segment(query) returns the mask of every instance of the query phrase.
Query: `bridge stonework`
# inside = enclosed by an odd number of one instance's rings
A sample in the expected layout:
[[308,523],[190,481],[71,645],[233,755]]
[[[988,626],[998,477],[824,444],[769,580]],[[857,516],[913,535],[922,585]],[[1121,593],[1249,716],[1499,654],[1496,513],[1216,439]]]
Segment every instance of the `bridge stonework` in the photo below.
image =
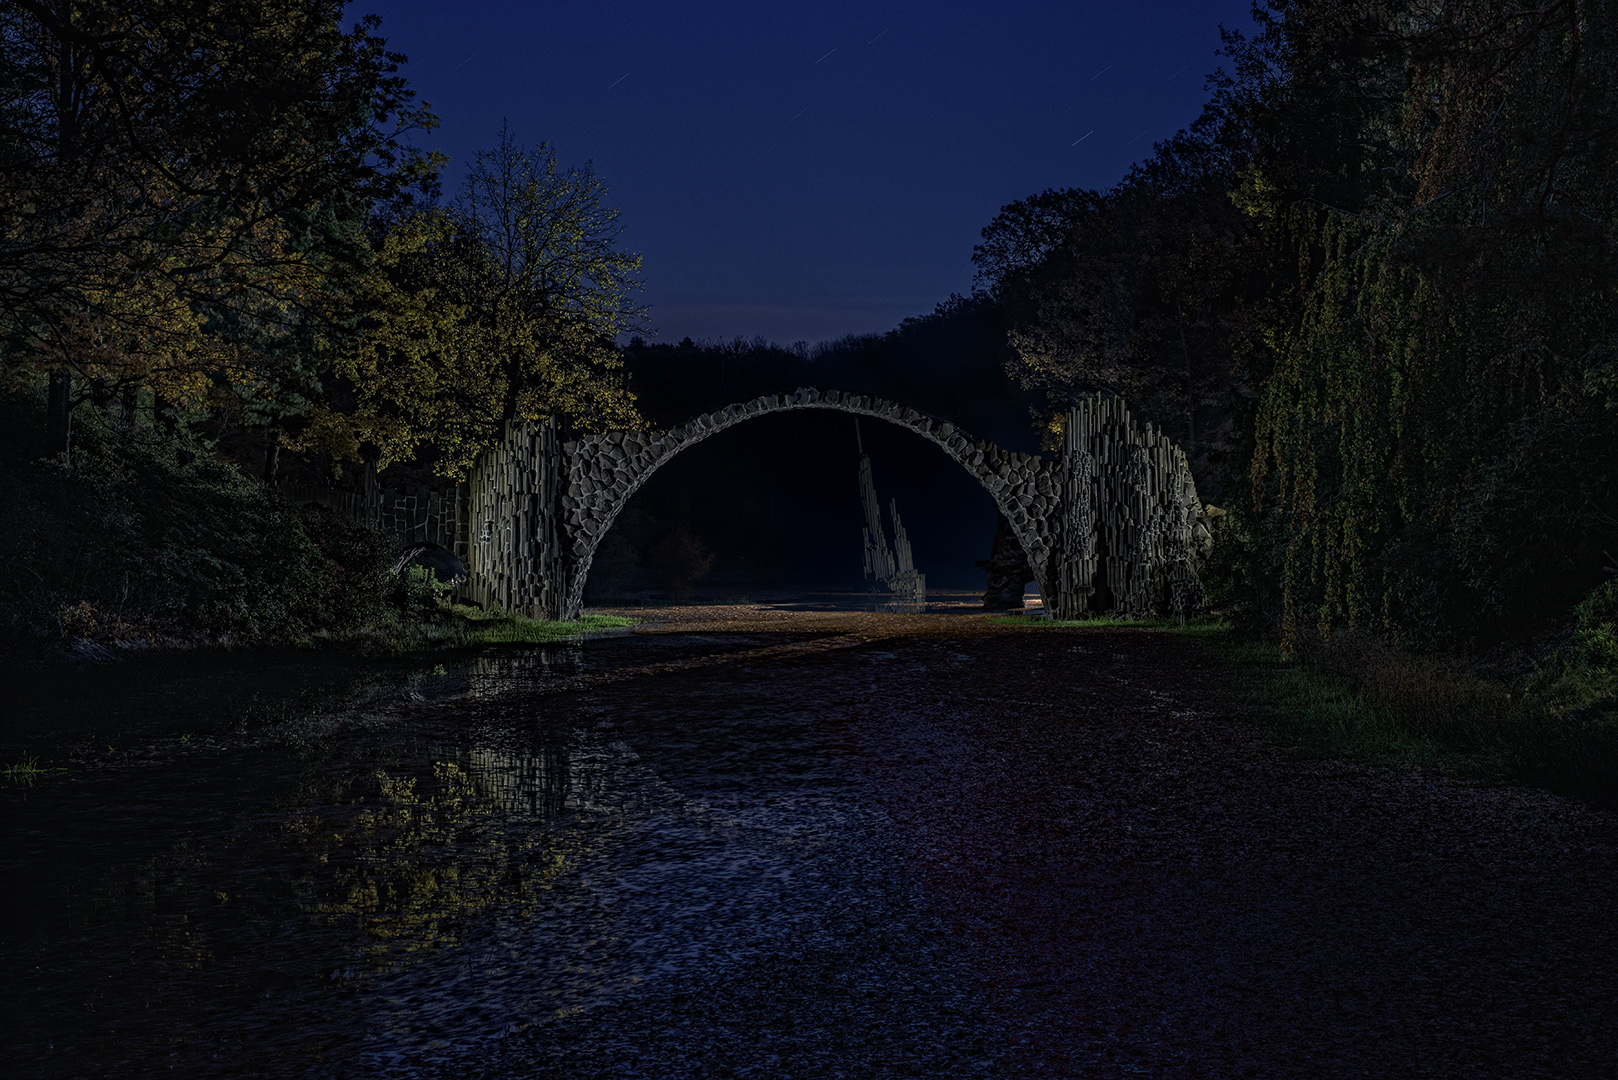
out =
[[1121,403],[1090,398],[1068,413],[1065,453],[1055,459],[1005,450],[913,409],[866,395],[801,388],[790,394],[767,395],[703,415],[667,432],[613,431],[560,442],[553,426],[513,425],[503,445],[485,455],[472,475],[468,507],[468,595],[474,602],[545,618],[577,619],[595,550],[631,497],[658,468],[682,450],[736,424],[774,413],[805,409],[829,409],[886,420],[930,440],[980,482],[1013,527],[1053,616],[1071,618],[1093,608],[1098,572],[1106,577],[1115,609],[1143,615],[1165,605],[1183,614],[1201,601],[1195,573],[1199,540],[1207,535],[1184,455],[1165,440],[1134,427]]

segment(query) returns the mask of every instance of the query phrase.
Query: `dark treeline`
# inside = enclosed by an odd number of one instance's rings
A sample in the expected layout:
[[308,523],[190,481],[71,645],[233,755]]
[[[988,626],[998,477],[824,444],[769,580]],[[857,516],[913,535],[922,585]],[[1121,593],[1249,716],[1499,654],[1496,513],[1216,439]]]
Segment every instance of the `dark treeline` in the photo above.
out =
[[668,426],[734,402],[807,385],[880,396],[948,420],[976,436],[1018,449],[1037,449],[1038,439],[1030,435],[1037,399],[1007,377],[1004,369],[1009,359],[1004,308],[985,294],[967,298],[953,297],[929,315],[904,319],[900,326],[883,334],[854,335],[816,344],[779,345],[760,338],[666,344],[633,339],[625,351],[630,390],[636,395],[638,408],[653,426]]

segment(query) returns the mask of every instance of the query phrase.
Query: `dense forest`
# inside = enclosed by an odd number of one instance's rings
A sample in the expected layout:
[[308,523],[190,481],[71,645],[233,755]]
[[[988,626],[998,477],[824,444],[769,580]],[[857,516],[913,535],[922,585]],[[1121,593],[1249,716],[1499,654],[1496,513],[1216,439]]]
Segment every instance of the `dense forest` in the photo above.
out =
[[1284,638],[1350,628],[1390,635],[1414,647],[1470,648],[1554,629],[1611,574],[1618,541],[1618,456],[1613,367],[1617,22],[1608,4],[1563,2],[1526,8],[1494,3],[1273,2],[1256,8],[1253,35],[1226,33],[1227,69],[1212,78],[1213,97],[1200,119],[1107,191],[1049,191],[1004,208],[974,255],[987,289],[1007,308],[1015,374],[1056,406],[1086,388],[1117,392],[1184,442],[1204,488],[1236,515],[1244,615]]
[[[367,468],[459,479],[509,420],[557,416],[572,430],[668,425],[715,406],[803,383],[887,395],[1010,447],[1054,448],[1066,404],[1095,391],[1118,395],[1186,447],[1203,497],[1226,511],[1210,578],[1221,615],[1290,649],[1344,631],[1376,636],[1399,648],[1462,655],[1509,647],[1584,672],[1613,670],[1618,531],[1618,366],[1613,343],[1618,206],[1618,14],[1602,2],[1266,0],[1248,34],[1229,32],[1203,115],[1106,190],[1050,189],[1005,206],[973,253],[979,288],[885,333],[816,344],[658,341],[600,178],[503,131],[453,192],[440,190],[441,158],[424,150],[436,119],[416,101],[372,18],[344,31],[340,3],[103,0],[71,5],[1,2],[0,357],[8,400],[5,523],[18,548],[4,582],[13,631],[47,637],[111,625],[291,637],[375,616],[387,587],[386,543],[321,513],[280,503],[262,482],[292,469],[351,481]],[[666,540],[648,525],[633,563]]]

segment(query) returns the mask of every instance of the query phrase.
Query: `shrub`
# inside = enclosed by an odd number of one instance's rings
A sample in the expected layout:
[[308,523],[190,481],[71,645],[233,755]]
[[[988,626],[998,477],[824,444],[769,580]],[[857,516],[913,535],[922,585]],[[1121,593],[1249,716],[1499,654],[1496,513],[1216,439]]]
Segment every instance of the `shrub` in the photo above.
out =
[[404,568],[396,575],[392,596],[393,605],[405,618],[437,620],[447,616],[451,609],[451,587],[438,580],[433,570],[423,566],[411,565]]
[[1502,685],[1475,676],[1436,656],[1411,654],[1379,636],[1345,630],[1326,639],[1306,638],[1300,641],[1299,658],[1338,684],[1348,686],[1373,713],[1398,728],[1464,752],[1492,754],[1504,753],[1520,740],[1523,730],[1536,722],[1520,696],[1515,697]]
[[1611,714],[1618,705],[1618,579],[1612,579],[1599,586],[1575,608],[1572,641],[1568,646],[1555,652],[1539,667],[1529,685],[1530,693],[1555,711],[1603,714]]
[[181,430],[173,436],[150,428],[118,429],[91,408],[75,415],[75,448],[71,463],[23,460],[0,472],[0,527],[11,540],[12,554],[0,570],[0,593],[14,634],[124,642],[174,635],[227,636],[260,640],[298,640],[317,632],[342,632],[390,619],[392,545],[381,534],[324,509],[292,507]]

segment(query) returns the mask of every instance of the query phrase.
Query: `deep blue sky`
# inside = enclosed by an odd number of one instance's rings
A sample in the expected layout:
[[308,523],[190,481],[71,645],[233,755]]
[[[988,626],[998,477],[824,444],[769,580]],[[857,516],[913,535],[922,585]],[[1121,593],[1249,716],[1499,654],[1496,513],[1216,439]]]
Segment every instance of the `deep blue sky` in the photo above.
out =
[[460,177],[459,165],[495,141],[503,121],[522,143],[552,142],[563,165],[592,162],[621,214],[622,246],[644,255],[645,297],[658,341],[760,334],[785,343],[885,330],[972,286],[971,248],[1000,206],[1050,187],[1106,187],[1157,142],[1193,120],[1206,98],[1203,78],[1217,66],[1218,25],[1247,28],[1249,0],[1031,3],[563,3],[358,0],[348,14],[378,13],[389,46],[411,57],[404,74],[443,124],[420,141],[450,154],[449,190]]

